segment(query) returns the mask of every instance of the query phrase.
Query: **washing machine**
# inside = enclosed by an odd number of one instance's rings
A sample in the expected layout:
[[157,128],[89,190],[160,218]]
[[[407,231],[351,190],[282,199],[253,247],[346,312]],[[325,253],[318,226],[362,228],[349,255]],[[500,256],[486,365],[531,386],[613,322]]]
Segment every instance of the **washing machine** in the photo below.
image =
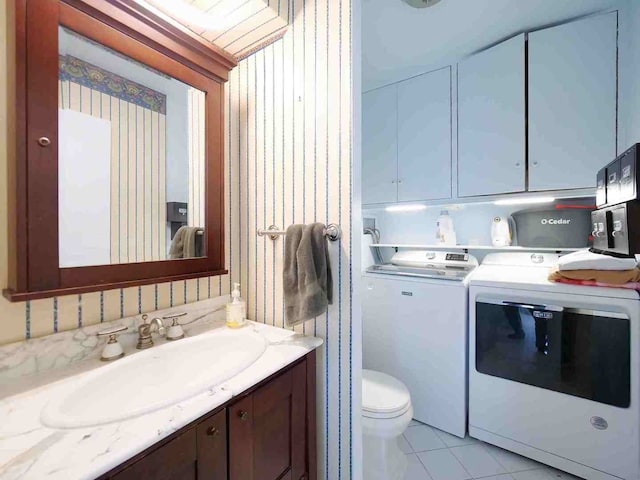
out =
[[363,275],[363,368],[384,372],[400,380],[409,388],[415,419],[460,437],[465,437],[467,420],[467,354],[468,276],[478,264],[476,258],[466,253],[416,250],[395,252],[389,264],[371,265]]
[[640,381],[639,359],[640,337],[640,299],[637,291],[621,288],[607,288],[554,283],[547,280],[549,269],[557,263],[558,254],[518,253],[490,253],[474,273],[469,288],[469,432],[471,436],[589,480],[638,479],[640,474]]

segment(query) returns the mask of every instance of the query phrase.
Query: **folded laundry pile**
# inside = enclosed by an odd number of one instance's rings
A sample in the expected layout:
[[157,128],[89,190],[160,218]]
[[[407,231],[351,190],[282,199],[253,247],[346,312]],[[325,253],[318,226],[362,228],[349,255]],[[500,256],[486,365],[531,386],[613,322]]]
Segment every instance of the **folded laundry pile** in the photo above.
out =
[[639,290],[640,282],[640,269],[635,258],[621,258],[593,252],[586,249],[560,257],[558,265],[551,269],[548,277],[550,281],[583,285],[630,288]]
[[561,277],[552,281],[559,283],[570,284],[574,285],[587,286],[605,287],[612,288],[621,288],[635,290],[640,291],[640,282],[630,282],[622,284],[613,284],[591,280],[576,280]]

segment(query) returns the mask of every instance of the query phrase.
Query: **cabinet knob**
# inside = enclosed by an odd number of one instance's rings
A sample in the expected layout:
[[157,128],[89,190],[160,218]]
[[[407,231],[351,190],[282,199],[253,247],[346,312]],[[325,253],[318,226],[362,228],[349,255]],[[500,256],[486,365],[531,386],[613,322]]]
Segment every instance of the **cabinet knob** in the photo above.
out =
[[214,437],[218,436],[220,432],[219,431],[216,427],[212,426],[211,426],[207,429],[206,433],[208,436],[212,436]]
[[521,163],[519,162],[515,163],[516,168],[517,167],[520,167]]
[[43,136],[38,139],[38,144],[42,147],[46,147],[50,145],[51,144],[51,140],[47,137]]
[[535,166],[533,167],[538,166],[538,162],[537,161],[533,161],[535,162],[532,162],[532,165]]
[[397,182],[394,180],[392,180],[391,183],[394,184]]
[[402,180],[398,180],[398,182],[400,185],[403,181]]
[[245,420],[248,418],[248,412],[241,410],[239,413],[239,415],[240,419],[244,421]]

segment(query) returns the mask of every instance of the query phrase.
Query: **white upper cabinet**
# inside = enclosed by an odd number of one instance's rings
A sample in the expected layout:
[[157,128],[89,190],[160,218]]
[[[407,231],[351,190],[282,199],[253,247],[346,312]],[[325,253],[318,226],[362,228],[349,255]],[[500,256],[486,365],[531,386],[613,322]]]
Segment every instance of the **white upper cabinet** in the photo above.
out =
[[397,198],[397,92],[396,84],[363,94],[362,106],[362,200],[364,204],[395,202]]
[[458,64],[458,196],[463,197],[525,191],[525,35],[521,34],[473,56]]
[[540,190],[594,187],[597,170],[616,157],[616,83],[617,13],[613,12],[530,33],[528,38],[529,58],[529,190]]
[[404,201],[447,199],[451,197],[451,69],[448,67],[422,75],[398,84],[398,201]]

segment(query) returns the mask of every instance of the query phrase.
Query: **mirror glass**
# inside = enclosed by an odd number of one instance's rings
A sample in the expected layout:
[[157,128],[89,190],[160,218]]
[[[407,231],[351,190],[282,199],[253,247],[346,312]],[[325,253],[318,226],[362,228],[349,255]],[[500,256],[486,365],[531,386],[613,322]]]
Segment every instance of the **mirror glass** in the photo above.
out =
[[67,29],[59,27],[59,254],[61,267],[71,267],[155,261],[205,256],[205,93]]

